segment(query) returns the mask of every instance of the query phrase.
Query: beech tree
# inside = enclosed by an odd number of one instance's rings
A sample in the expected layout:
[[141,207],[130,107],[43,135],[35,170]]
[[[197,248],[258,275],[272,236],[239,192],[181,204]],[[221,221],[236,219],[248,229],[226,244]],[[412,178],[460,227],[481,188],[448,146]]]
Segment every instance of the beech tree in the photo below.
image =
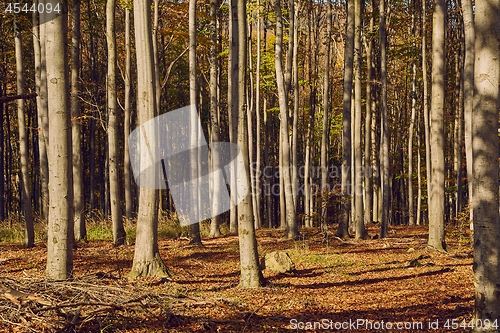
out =
[[445,250],[444,223],[445,178],[444,139],[444,120],[445,94],[445,22],[446,4],[444,0],[435,0],[433,16],[432,61],[432,91],[430,123],[431,165],[432,170],[431,179],[431,184],[429,196],[429,236],[428,245],[438,250]]
[[[238,205],[238,231],[240,254],[240,287],[245,288],[255,288],[259,287],[265,282],[259,266],[257,243],[253,218],[253,214],[251,190],[247,195]],[[245,92],[246,92],[247,77],[246,73],[247,55],[247,47],[245,42],[239,43],[238,52],[239,71],[238,76],[238,102],[239,107],[238,118],[238,144],[241,150],[243,157],[243,166],[246,177],[244,179],[238,179],[238,182],[245,181],[246,188],[250,189],[250,176],[248,159],[248,128],[246,123],[247,119],[246,115],[247,109]],[[240,41],[245,41],[247,37],[246,0],[237,0],[238,33]],[[241,172],[239,168],[238,172]]]
[[[139,191],[139,204],[137,222],[136,240],[132,270],[129,274],[129,278],[145,277],[150,276],[169,277],[168,271],[160,256],[158,248],[158,234],[157,230],[158,226],[158,201],[157,190],[144,188],[142,186]],[[137,64],[137,95],[138,123],[140,124],[153,118],[155,113],[155,104],[154,67],[152,48],[151,17],[151,1],[134,0],[135,35]],[[156,138],[152,137],[150,142],[156,142]]]
[[[73,237],[73,216],[72,212],[73,200],[71,162],[71,148],[69,96],[69,85],[67,69],[67,23],[62,14],[54,15],[50,20],[45,17],[44,22],[44,34],[40,37],[44,39],[46,58],[47,84],[49,119],[49,128],[50,132],[48,160],[49,164],[49,206],[47,244],[47,255],[46,276],[48,280],[66,280],[72,275],[73,261],[72,253]],[[64,0],[63,5],[67,9],[67,4]]]
[[[35,238],[31,198],[31,184],[28,167],[29,160],[28,157],[28,140],[25,122],[25,99],[18,99],[17,104],[18,129],[19,133],[19,150],[21,173],[21,194],[22,208],[24,213],[25,225],[25,247],[33,247]],[[24,63],[23,59],[21,29],[16,19],[14,21],[15,50],[16,56],[17,92],[18,95],[23,95],[25,82],[24,77]]]
[[106,35],[108,56],[107,77],[107,100],[108,122],[107,126],[108,138],[108,157],[109,179],[110,200],[113,235],[113,244],[116,246],[124,244],[126,236],[123,223],[122,214],[119,184],[118,165],[118,155],[117,157],[118,145],[117,102],[116,85],[116,49],[115,16],[116,0],[107,0],[106,11]]
[[344,52],[344,72],[343,95],[342,124],[342,186],[341,217],[338,228],[336,232],[337,236],[344,238],[350,237],[348,228],[349,228],[350,205],[351,187],[351,169],[350,171],[352,150],[351,147],[351,116],[352,94],[353,76],[354,54],[354,5],[352,1],[347,1],[347,8],[346,38]]
[[[475,322],[499,324],[500,320],[500,285],[500,242],[499,194],[498,179],[499,169],[498,120],[500,105],[500,39],[500,0],[477,0],[475,4],[475,35],[475,50],[474,85],[475,89],[474,108],[472,115],[473,193],[472,205],[474,220],[474,277],[475,293],[474,316]],[[477,332],[498,332],[497,326],[477,325],[473,331]]]

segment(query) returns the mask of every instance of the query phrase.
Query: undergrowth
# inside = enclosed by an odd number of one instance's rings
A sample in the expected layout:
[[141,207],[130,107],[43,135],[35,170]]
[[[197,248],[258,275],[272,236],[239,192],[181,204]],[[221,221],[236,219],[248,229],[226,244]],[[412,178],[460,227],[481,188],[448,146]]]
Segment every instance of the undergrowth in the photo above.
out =
[[[87,240],[92,241],[112,241],[112,227],[111,220],[104,217],[99,211],[93,211],[86,214],[85,218],[87,233]],[[160,239],[185,237],[189,236],[189,226],[181,226],[179,221],[175,214],[167,212],[163,212],[159,214],[158,223],[158,236]],[[15,216],[7,220],[0,222],[0,244],[23,244],[25,237],[25,230],[24,221]],[[127,219],[124,218],[124,225],[126,233],[126,240],[127,244],[131,245],[135,243],[137,218]],[[35,242],[44,241],[47,237],[47,226],[45,221],[38,217],[35,217]],[[210,221],[204,221],[200,223],[200,230],[202,237],[208,237],[210,233]],[[220,229],[222,234],[227,234],[229,231],[227,224],[221,224]]]

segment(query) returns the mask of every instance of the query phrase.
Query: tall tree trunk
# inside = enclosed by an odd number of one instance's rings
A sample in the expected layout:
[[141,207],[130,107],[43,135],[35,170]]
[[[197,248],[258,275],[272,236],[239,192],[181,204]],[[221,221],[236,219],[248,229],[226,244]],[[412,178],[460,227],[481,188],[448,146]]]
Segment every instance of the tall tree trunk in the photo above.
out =
[[[196,0],[190,0],[189,3],[189,68],[190,104],[197,106],[197,88],[196,65],[196,48],[197,44],[196,19]],[[200,224],[197,222],[190,225],[190,244],[201,244]],[[196,131],[191,134],[191,145],[194,147],[198,147],[198,136],[202,134]],[[192,179],[197,179],[199,176],[197,172],[198,168],[192,168],[193,175],[191,175]],[[192,165],[198,164],[198,156],[194,153],[191,161]],[[197,117],[191,121],[195,124],[199,121]],[[194,207],[198,211],[201,207]],[[196,129],[196,126],[192,127]]]
[[[230,0],[229,25],[229,47],[228,70],[228,112],[229,134],[230,142],[237,143],[238,109],[238,92],[237,88],[238,84],[238,50],[239,46],[238,25],[237,4],[237,0]],[[230,215],[230,232],[234,234],[238,233],[237,206],[231,206]],[[235,179],[237,174],[232,173],[230,177],[231,181],[230,188],[232,189],[236,187]],[[232,193],[230,197],[234,197]],[[245,40],[240,42],[245,43]]]
[[342,124],[342,145],[343,149],[342,160],[342,187],[341,216],[338,228],[335,234],[339,237],[345,238],[350,237],[348,228],[349,226],[350,204],[351,188],[351,137],[351,114],[353,75],[354,53],[354,3],[348,0],[347,5],[347,14],[346,37],[344,56],[344,74]]
[[[132,269],[128,277],[132,279],[143,276],[152,276],[169,277],[168,271],[160,256],[157,240],[158,236],[157,230],[158,226],[158,221],[157,217],[158,209],[157,190],[152,189],[140,188],[139,197],[139,203],[135,249]],[[151,1],[134,0],[135,38],[136,44],[138,99],[137,103],[138,117],[139,125],[154,117],[155,109],[154,63],[152,51]],[[149,138],[151,142],[156,142],[156,137]],[[154,133],[147,133],[153,136]]]
[[[258,261],[258,253],[257,244],[252,213],[253,213],[251,192],[242,200],[238,206],[238,219],[240,258],[240,287],[245,288],[256,288],[261,286],[264,282],[263,276],[260,269]],[[251,187],[249,175],[250,177],[248,158],[249,154],[248,145],[248,128],[246,122],[247,119],[246,114],[247,110],[245,94],[247,84],[246,80],[247,46],[245,42],[247,37],[246,29],[247,25],[246,20],[246,0],[237,0],[238,31],[239,39],[241,42],[238,46],[238,61],[239,65],[238,80],[238,103],[239,107],[238,122],[238,144],[241,150],[243,157],[243,165],[241,166],[245,171],[245,177],[239,177],[239,181],[245,181],[247,188]]]
[[[372,169],[370,161],[371,157],[371,143],[372,139],[371,135],[372,117],[372,96],[373,92],[372,85],[373,59],[373,38],[370,36],[366,46],[366,66],[367,70],[366,77],[366,107],[364,131],[365,138],[364,145],[364,159],[363,168],[364,180],[365,208],[364,219],[366,225],[373,222],[373,192]],[[374,17],[373,6],[371,7],[369,28],[370,34],[373,33],[374,25]]]
[[124,107],[124,176],[125,215],[127,219],[132,219],[133,202],[132,195],[130,167],[130,160],[128,138],[130,134],[131,114],[131,103],[130,99],[131,95],[131,67],[130,26],[130,9],[126,8],[125,11],[125,61],[124,86],[125,86]]
[[46,25],[38,25],[37,14],[33,12],[33,36],[34,52],[35,74],[36,91],[38,95],[36,100],[37,108],[38,125],[40,129],[38,136],[39,165],[41,192],[41,206],[42,216],[47,223],[48,217],[49,200],[48,177],[48,159],[47,155],[48,145],[48,112],[47,89],[45,53],[45,48],[44,39],[39,36],[43,36],[43,30]]
[[[474,16],[472,6],[472,0],[463,0],[462,5],[464,25],[465,43],[465,54],[463,68],[463,74],[464,86],[463,88],[464,94],[463,98],[464,102],[464,125],[465,143],[466,159],[467,179],[469,200],[468,201],[471,205],[473,198],[473,183],[474,179],[472,169],[473,164],[472,143],[472,115],[474,107],[474,76],[475,42],[475,35]],[[473,210],[470,209],[471,230],[473,227]]]
[[49,140],[49,182],[50,186],[49,201],[49,217],[47,241],[47,254],[46,279],[54,281],[66,280],[72,275],[73,263],[72,249],[73,239],[73,218],[72,213],[73,199],[72,186],[71,147],[69,102],[68,98],[69,94],[66,50],[67,40],[67,23],[63,15],[54,15],[50,22],[45,23],[43,39],[45,43],[46,61],[49,122],[50,135]]
[[115,25],[115,16],[116,0],[107,0],[106,13],[106,35],[108,55],[107,74],[107,93],[108,115],[108,124],[107,128],[108,134],[108,152],[109,182],[110,198],[113,238],[113,246],[124,245],[126,236],[123,223],[121,208],[121,204],[119,184],[118,165],[117,155],[118,145],[117,103],[116,84],[116,48]]
[[[427,28],[426,17],[426,1],[422,1],[422,57],[423,87],[423,112],[424,124],[426,160],[427,196],[428,208],[430,204],[431,181],[432,177],[431,163],[430,142],[430,124],[429,119],[428,96],[428,85],[427,52],[427,43],[426,32]],[[428,213],[429,215],[429,208]]]
[[293,99],[293,108],[292,129],[291,152],[291,176],[292,186],[293,202],[297,208],[298,202],[298,186],[299,180],[297,175],[298,171],[298,127],[299,99],[299,73],[298,58],[299,36],[299,18],[298,18],[300,7],[300,2],[299,0],[295,6],[294,0],[290,0],[290,10],[293,11],[293,48],[292,63]]
[[355,8],[355,38],[354,42],[355,50],[355,85],[354,89],[355,95],[354,97],[355,101],[355,119],[354,124],[355,128],[354,133],[354,163],[353,170],[355,175],[355,179],[353,193],[355,200],[355,211],[356,239],[366,239],[368,236],[364,223],[363,181],[364,175],[362,163],[363,158],[362,135],[362,84],[361,80],[362,62],[362,45],[361,41],[362,25],[362,11],[361,0],[355,0],[354,4]]
[[455,201],[455,217],[458,218],[459,214],[462,210],[462,148],[463,130],[462,132],[463,124],[463,75],[461,63],[463,65],[462,48],[459,51],[456,55],[456,62],[455,66],[456,78],[455,96],[456,106],[455,122],[454,127],[454,169],[456,185]]
[[84,211],[84,198],[83,175],[81,144],[81,127],[79,118],[81,113],[80,110],[80,83],[79,79],[80,71],[80,10],[81,4],[80,0],[74,0],[72,6],[72,36],[71,57],[72,61],[71,74],[71,114],[73,167],[73,179],[74,201],[75,216],[74,217],[74,229],[75,241],[85,240],[86,236],[86,229]]
[[256,119],[256,159],[255,168],[257,176],[255,178],[255,197],[256,207],[253,209],[257,212],[256,223],[260,228],[262,225],[262,221],[261,206],[262,202],[261,195],[262,190],[260,173],[261,175],[261,111],[260,102],[261,98],[260,94],[261,90],[260,86],[261,74],[261,41],[262,19],[260,9],[260,0],[257,0],[257,26],[256,49],[256,70],[255,91]]
[[[25,246],[29,248],[34,246],[34,239],[35,239],[32,207],[31,198],[31,184],[28,167],[29,162],[28,141],[28,137],[25,122],[25,99],[17,99],[18,130],[19,136],[19,148],[21,184],[20,183],[21,189],[22,209],[24,213],[25,225]],[[21,29],[16,19],[14,22],[15,49],[16,59],[16,67],[17,79],[16,83],[17,87],[17,95],[24,95],[24,66],[22,54],[22,44]]]
[[280,172],[280,176],[283,180],[283,188],[285,197],[287,232],[287,237],[292,240],[298,236],[298,227],[295,214],[296,209],[293,197],[290,170],[290,147],[288,135],[288,106],[285,75],[282,65],[283,55],[282,49],[283,35],[281,8],[280,0],[276,0],[276,29],[275,62],[277,81],[278,96],[280,108],[280,138],[282,145],[282,153],[283,163]]
[[[218,112],[219,112],[218,91],[218,68],[217,47],[218,49],[217,15],[219,4],[219,0],[210,0],[210,37],[211,41],[210,50],[210,96],[211,142],[218,142],[220,130]],[[211,151],[213,179],[214,189],[212,205],[214,210],[220,205],[220,193],[221,187],[217,186],[221,182],[220,173],[215,171],[220,170],[220,158],[218,149],[212,149]],[[220,222],[220,216],[213,216],[211,220],[210,237],[216,237],[220,236],[220,230],[219,226]]]
[[380,64],[382,109],[381,118],[380,160],[381,184],[382,197],[381,208],[382,208],[380,237],[383,238],[387,237],[388,233],[389,217],[390,195],[390,180],[389,149],[390,145],[389,141],[388,120],[387,91],[387,73],[386,52],[387,48],[386,31],[386,17],[385,0],[380,0],[379,10],[380,12],[379,33],[380,43],[380,50],[381,66]]
[[473,191],[474,237],[474,280],[475,290],[474,321],[483,323],[482,327],[476,326],[474,332],[498,332],[498,327],[485,327],[487,321],[496,325],[500,322],[500,284],[500,242],[499,193],[498,179],[499,169],[498,119],[500,106],[500,42],[498,38],[500,34],[500,0],[477,0],[475,4],[476,17],[475,22],[476,33],[475,46],[475,92],[472,128],[473,176],[474,174]]
[[[410,65],[411,71],[411,112],[409,129],[408,134],[408,205],[409,219],[408,224],[412,226],[415,225],[414,205],[413,192],[413,140],[415,124],[416,110],[416,64],[413,58]],[[416,14],[412,13],[412,19],[411,32],[413,38],[415,35],[415,15]]]
[[321,185],[322,201],[321,224],[322,228],[326,226],[327,219],[326,215],[330,189],[328,185],[328,170],[327,155],[329,143],[329,124],[330,102],[329,89],[330,91],[330,57],[332,26],[332,17],[331,2],[330,0],[326,0],[326,5],[327,9],[326,16],[326,26],[325,57],[325,65],[323,81],[323,112],[322,127],[321,150],[320,155],[321,163],[320,167],[321,173]]
[[444,219],[445,183],[445,167],[444,150],[445,146],[444,137],[444,117],[445,93],[445,20],[446,4],[444,0],[435,0],[433,18],[433,30],[432,47],[433,51],[432,72],[432,85],[431,122],[430,126],[431,134],[431,164],[432,168],[431,185],[429,208],[429,238],[428,245],[440,251],[445,250]]

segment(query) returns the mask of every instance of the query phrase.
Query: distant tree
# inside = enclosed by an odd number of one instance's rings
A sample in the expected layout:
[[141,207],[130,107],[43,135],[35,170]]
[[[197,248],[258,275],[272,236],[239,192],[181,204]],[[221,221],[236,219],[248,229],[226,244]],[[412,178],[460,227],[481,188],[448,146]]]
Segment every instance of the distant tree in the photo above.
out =
[[130,8],[126,7],[125,10],[125,60],[124,83],[125,87],[124,92],[125,93],[124,100],[124,138],[125,136],[124,145],[124,171],[123,175],[124,179],[125,213],[125,217],[128,219],[132,219],[133,204],[132,193],[130,161],[128,138],[130,134],[131,116],[131,63],[130,20]]
[[115,16],[116,0],[107,0],[106,11],[106,35],[108,56],[106,85],[107,87],[107,102],[108,124],[107,128],[108,148],[108,158],[109,178],[110,200],[113,235],[113,245],[117,246],[125,243],[126,234],[123,223],[119,185],[118,162],[118,133],[117,110],[116,75],[116,45]]
[[[28,142],[28,138],[25,121],[25,99],[17,99],[18,130],[19,134],[19,150],[21,173],[21,190],[22,208],[24,213],[25,225],[25,247],[33,247],[35,238],[32,208],[31,197],[31,182],[28,167],[29,161]],[[14,21],[15,50],[16,58],[17,88],[17,95],[24,95],[24,83],[25,85],[24,74],[25,68],[24,68],[22,44],[21,29],[16,19]]]
[[[474,278],[475,290],[474,323],[484,323],[475,327],[474,332],[498,332],[498,326],[500,322],[500,245],[499,188],[498,183],[499,167],[498,120],[500,105],[500,39],[500,0],[476,0],[475,5],[475,27],[476,31],[475,48],[476,57],[474,70],[475,74],[474,88],[475,86],[474,109],[472,116],[472,142],[473,164],[473,198],[472,205],[474,220]],[[484,324],[488,322],[497,325],[488,327]]]
[[[465,48],[465,53],[463,67],[463,81],[464,117],[465,150],[466,154],[466,167],[468,188],[469,202],[472,202],[473,198],[473,191],[472,193],[474,179],[472,169],[472,117],[474,106],[474,79],[475,37],[474,16],[472,6],[472,0],[463,0],[462,3],[463,18],[464,22]],[[473,210],[470,208],[470,219],[473,223]]]
[[347,1],[347,13],[346,36],[344,52],[344,72],[343,95],[342,122],[342,189],[341,216],[338,228],[336,232],[336,236],[344,238],[350,237],[349,232],[350,200],[351,192],[351,158],[352,154],[351,145],[351,114],[352,96],[353,76],[354,54],[354,5],[352,1]]
[[285,210],[280,213],[286,216],[287,232],[287,237],[291,239],[298,237],[298,227],[296,219],[296,208],[293,199],[293,194],[290,165],[290,145],[288,135],[288,103],[286,81],[286,77],[283,68],[283,53],[282,49],[283,39],[283,31],[281,9],[280,0],[276,0],[276,33],[275,56],[275,65],[277,80],[278,97],[280,109],[280,140],[281,146],[280,158],[282,158],[280,177],[282,181],[281,191],[283,191],[285,202]]
[[72,29],[71,37],[72,41],[71,48],[71,57],[72,61],[71,72],[71,114],[72,140],[73,172],[73,183],[75,212],[74,225],[74,232],[76,241],[82,240],[86,238],[86,230],[84,208],[84,195],[83,172],[82,160],[81,139],[82,134],[81,131],[80,119],[81,113],[80,106],[80,94],[81,50],[80,46],[81,32],[80,22],[81,0],[73,0],[71,9],[72,13],[71,17]]
[[327,213],[328,191],[329,193],[328,170],[327,153],[328,153],[330,130],[330,118],[329,116],[331,112],[330,101],[330,73],[331,45],[332,25],[332,17],[331,2],[330,0],[326,0],[326,4],[327,8],[326,15],[327,26],[326,30],[325,53],[325,64],[323,82],[323,112],[322,125],[321,148],[320,154],[321,186],[321,190],[323,194],[321,218],[321,226],[326,227],[327,220],[326,211]]
[[354,164],[352,168],[354,172],[353,186],[352,189],[355,205],[355,215],[356,239],[366,239],[368,236],[364,223],[363,177],[366,170],[363,173],[362,159],[363,155],[362,138],[362,84],[361,80],[362,64],[362,11],[361,0],[354,0],[355,24],[354,49],[354,99],[354,109],[355,113],[354,126]]
[[390,194],[390,169],[389,152],[390,148],[388,122],[387,88],[387,47],[386,24],[386,11],[385,0],[380,0],[379,7],[380,16],[379,21],[380,60],[381,92],[382,108],[381,112],[380,157],[381,189],[382,190],[381,215],[381,224],[380,237],[384,238],[388,236]]

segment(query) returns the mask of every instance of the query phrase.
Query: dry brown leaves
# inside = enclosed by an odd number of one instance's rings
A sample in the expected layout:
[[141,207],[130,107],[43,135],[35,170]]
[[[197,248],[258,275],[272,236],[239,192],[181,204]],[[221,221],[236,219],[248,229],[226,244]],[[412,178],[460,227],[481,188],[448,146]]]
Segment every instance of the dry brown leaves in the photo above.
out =
[[[336,239],[332,233],[320,233],[315,230],[302,230],[303,238],[297,241],[283,240],[279,231],[259,231],[259,255],[279,249],[289,253],[297,269],[294,274],[279,274],[264,270],[267,285],[260,289],[246,290],[238,287],[239,275],[237,237],[231,236],[204,240],[204,247],[192,247],[184,240],[160,240],[160,252],[173,277],[172,282],[152,278],[130,282],[125,278],[132,265],[133,246],[114,248],[107,242],[93,242],[81,245],[75,253],[73,281],[51,283],[44,281],[45,244],[40,243],[33,249],[23,249],[18,246],[1,246],[0,251],[0,331],[10,332],[286,332],[298,328],[302,331],[377,332],[450,332],[453,318],[458,325],[471,318],[473,298],[472,251],[466,237],[450,229],[448,241],[449,253],[438,253],[426,247],[426,227],[391,228],[391,238],[361,241]],[[468,331],[462,327],[457,332]],[[370,229],[372,235],[378,230]]]

